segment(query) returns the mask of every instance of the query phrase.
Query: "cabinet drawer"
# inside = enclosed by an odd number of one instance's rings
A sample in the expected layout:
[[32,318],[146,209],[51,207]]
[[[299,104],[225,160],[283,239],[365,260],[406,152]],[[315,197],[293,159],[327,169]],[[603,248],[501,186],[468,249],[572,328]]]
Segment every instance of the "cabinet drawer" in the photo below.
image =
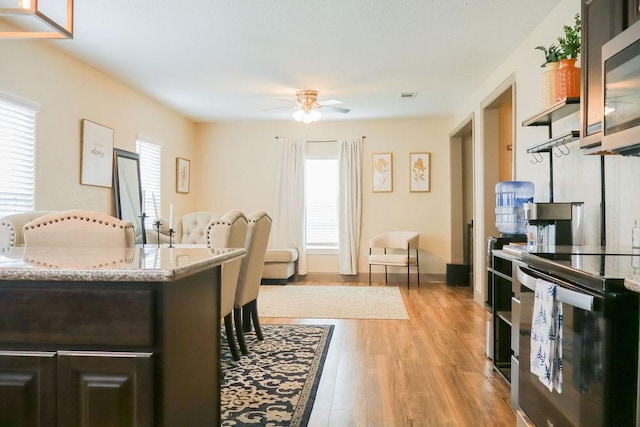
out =
[[108,346],[151,346],[153,342],[153,292],[148,290],[60,289],[12,289],[0,289],[0,344],[80,345],[83,349],[101,345]]

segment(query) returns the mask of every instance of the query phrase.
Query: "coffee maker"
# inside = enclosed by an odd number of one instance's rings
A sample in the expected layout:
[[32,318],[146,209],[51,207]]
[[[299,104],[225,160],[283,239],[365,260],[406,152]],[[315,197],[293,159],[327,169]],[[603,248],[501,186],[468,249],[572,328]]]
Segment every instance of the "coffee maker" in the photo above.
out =
[[561,245],[582,245],[583,233],[583,222],[584,202],[544,203],[532,202],[523,204],[524,217],[527,224],[527,242],[529,246],[542,247]]

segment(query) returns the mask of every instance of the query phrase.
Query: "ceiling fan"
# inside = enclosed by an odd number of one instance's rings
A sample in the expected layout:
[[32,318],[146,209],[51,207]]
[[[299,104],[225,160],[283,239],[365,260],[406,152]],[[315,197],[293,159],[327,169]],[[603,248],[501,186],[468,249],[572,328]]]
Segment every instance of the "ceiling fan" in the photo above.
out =
[[[336,104],[342,104],[342,101],[334,99],[322,101],[317,100],[318,91],[314,90],[300,90],[296,92],[296,105],[293,107],[295,110],[292,117],[299,122],[310,123],[318,120],[321,116],[320,109],[325,108],[342,113],[347,113],[351,110],[341,107],[337,107]],[[273,107],[265,109],[266,110],[285,108],[290,108],[292,107]]]

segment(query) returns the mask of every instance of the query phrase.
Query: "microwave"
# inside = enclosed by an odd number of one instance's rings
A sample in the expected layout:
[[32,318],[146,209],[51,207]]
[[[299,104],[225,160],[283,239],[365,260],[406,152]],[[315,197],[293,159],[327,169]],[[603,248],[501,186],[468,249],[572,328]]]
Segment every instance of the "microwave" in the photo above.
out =
[[602,145],[605,150],[610,150],[625,155],[640,155],[640,21],[628,28],[608,42],[602,46],[602,75],[604,108]]

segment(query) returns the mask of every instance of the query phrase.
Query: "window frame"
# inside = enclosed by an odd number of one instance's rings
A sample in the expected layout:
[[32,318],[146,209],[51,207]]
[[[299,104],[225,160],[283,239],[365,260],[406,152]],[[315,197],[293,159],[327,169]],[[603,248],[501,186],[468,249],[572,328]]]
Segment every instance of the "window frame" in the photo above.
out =
[[335,183],[336,181],[335,192],[335,201],[336,215],[335,219],[336,225],[336,238],[335,245],[314,245],[313,243],[309,244],[307,231],[308,223],[308,208],[307,204],[308,192],[308,176],[305,176],[305,194],[307,195],[305,199],[305,216],[306,220],[305,229],[305,233],[307,236],[306,249],[309,254],[338,254],[339,234],[338,201],[339,182],[338,171],[338,158],[337,153],[334,149],[333,152],[307,152],[305,159],[305,171],[309,171],[308,161],[313,160],[332,160],[335,164],[336,170]]
[[[145,224],[145,228],[150,228],[156,220],[162,218],[162,196],[161,192],[162,186],[162,152],[163,144],[162,142],[143,135],[136,136],[136,152],[140,157],[139,161],[141,189],[143,193],[143,211],[150,222]],[[153,156],[157,159],[157,165],[158,171],[154,174],[158,178],[153,180],[156,184],[152,189],[150,185],[145,186],[145,181],[146,171],[151,168],[145,164],[151,160],[147,156],[143,156],[144,151],[155,151],[153,147],[157,147],[157,156]],[[146,146],[145,150],[141,150],[141,146]],[[156,208],[158,213],[156,219]],[[155,206],[154,203],[154,196],[155,198]]]
[[[35,210],[36,202],[36,160],[37,138],[37,115],[40,109],[39,103],[0,91],[0,110],[6,113],[0,120],[4,127],[0,131],[0,135],[7,135],[2,137],[5,141],[0,140],[0,149],[6,142],[6,152],[2,153],[2,162],[7,161],[7,167],[3,167],[0,177],[7,185],[6,189],[24,188],[24,192],[6,191],[7,196],[0,197],[0,217],[16,213]],[[15,162],[9,163],[7,159],[13,154]],[[20,170],[23,174],[16,178],[15,170]],[[13,209],[4,209],[9,207]]]

